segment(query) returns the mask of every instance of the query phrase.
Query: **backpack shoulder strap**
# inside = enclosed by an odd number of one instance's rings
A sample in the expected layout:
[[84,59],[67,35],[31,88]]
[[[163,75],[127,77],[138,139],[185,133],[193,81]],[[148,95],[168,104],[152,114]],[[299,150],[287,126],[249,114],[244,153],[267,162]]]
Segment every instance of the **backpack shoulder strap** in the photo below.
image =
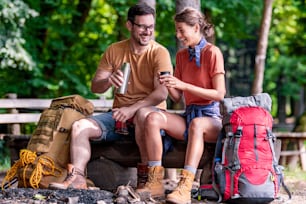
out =
[[234,144],[233,158],[234,158],[231,165],[229,165],[233,168],[231,169],[235,171],[241,168],[240,166],[240,162],[238,154],[238,150],[240,143],[243,132],[243,128],[242,126],[238,126],[236,132],[234,134],[235,141]]

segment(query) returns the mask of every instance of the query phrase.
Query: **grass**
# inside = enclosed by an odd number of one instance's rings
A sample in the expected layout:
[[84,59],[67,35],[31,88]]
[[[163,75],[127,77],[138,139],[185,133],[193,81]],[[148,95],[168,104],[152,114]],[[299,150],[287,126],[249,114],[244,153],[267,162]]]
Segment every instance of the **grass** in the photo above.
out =
[[9,156],[5,156],[4,158],[1,158],[0,165],[0,172],[2,172],[7,171],[10,167],[10,160]]
[[306,181],[306,171],[303,171],[299,168],[295,168],[297,169],[291,170],[285,169],[284,173],[285,179],[294,180]]
[[3,140],[0,140],[0,171],[5,171],[9,169],[10,167],[10,161],[9,150],[5,145]]

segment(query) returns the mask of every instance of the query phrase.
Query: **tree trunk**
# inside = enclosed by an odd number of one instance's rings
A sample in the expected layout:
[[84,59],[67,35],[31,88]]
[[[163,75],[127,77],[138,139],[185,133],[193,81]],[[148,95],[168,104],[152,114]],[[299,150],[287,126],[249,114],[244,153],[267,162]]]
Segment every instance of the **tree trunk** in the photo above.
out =
[[137,2],[141,3],[145,3],[152,7],[152,8],[156,9],[156,0],[140,0]]
[[[145,3],[152,7],[152,8],[156,10],[156,0],[139,0],[138,3]],[[154,35],[153,34],[153,39],[155,39]]]
[[[185,1],[187,0],[176,0],[176,13],[178,13],[186,7],[192,7],[196,9],[200,10],[200,0],[191,0]],[[177,40],[176,39],[177,49],[178,50],[180,49],[183,48],[183,45]]]
[[279,92],[277,95],[278,106],[278,110],[277,113],[279,121],[279,126],[285,125],[286,123],[286,97],[282,95]]
[[299,98],[297,99],[293,99],[292,97],[292,105],[293,115],[294,117],[298,117],[303,114],[303,111],[304,113],[306,107],[305,106],[305,99],[304,101],[305,96],[305,92],[304,87],[301,87],[300,89]]
[[277,117],[279,121],[279,126],[284,126],[286,122],[286,105],[287,103],[286,96],[282,95],[281,92],[282,87],[283,89],[285,78],[285,74],[282,72],[281,72],[276,84],[277,84],[276,90],[277,94]]
[[265,63],[266,53],[268,41],[268,37],[271,20],[272,14],[272,6],[273,0],[264,0],[264,10],[262,19],[261,24],[260,32],[260,36],[257,47],[257,52],[255,60],[255,75],[253,83],[252,92],[252,94],[257,94],[262,92],[263,90],[263,83],[264,73]]
[[200,0],[191,0],[185,1],[187,0],[176,0],[176,13],[180,12],[180,11],[186,7],[192,7],[197,9],[200,10]]

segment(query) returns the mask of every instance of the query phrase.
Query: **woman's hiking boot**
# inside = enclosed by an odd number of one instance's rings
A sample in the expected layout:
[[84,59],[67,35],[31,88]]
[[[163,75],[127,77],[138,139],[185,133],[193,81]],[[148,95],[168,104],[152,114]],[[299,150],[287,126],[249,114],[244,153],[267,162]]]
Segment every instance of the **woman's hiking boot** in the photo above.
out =
[[87,185],[85,176],[84,175],[79,169],[75,168],[72,164],[68,164],[67,166],[67,170],[68,170],[67,176],[65,179],[62,183],[52,182],[49,184],[49,188],[52,189],[66,189],[70,188],[79,189],[87,189]]
[[165,191],[164,188],[163,184],[164,172],[164,168],[161,166],[152,166],[154,167],[149,167],[148,176],[148,180],[145,185],[144,188],[140,189],[137,189],[137,193],[142,194],[148,193],[148,191],[151,195],[151,197],[159,197],[163,196]]
[[178,185],[174,190],[173,192],[167,195],[166,200],[168,202],[175,204],[191,204],[191,191],[195,175],[192,173],[188,171],[183,169],[181,173],[181,178]]
[[141,189],[144,188],[145,185],[148,179],[148,168],[147,164],[138,163],[137,166],[137,189]]

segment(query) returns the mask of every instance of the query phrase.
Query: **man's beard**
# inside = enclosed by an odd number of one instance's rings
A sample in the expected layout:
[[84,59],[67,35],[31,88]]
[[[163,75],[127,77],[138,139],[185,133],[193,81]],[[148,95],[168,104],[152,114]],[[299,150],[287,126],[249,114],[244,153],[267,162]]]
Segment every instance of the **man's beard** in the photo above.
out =
[[[152,38],[152,36],[148,35],[143,35],[135,36],[134,34],[134,38],[137,43],[141,46],[147,46],[151,40]],[[145,37],[150,39],[147,40],[142,40],[142,36],[146,36]]]

